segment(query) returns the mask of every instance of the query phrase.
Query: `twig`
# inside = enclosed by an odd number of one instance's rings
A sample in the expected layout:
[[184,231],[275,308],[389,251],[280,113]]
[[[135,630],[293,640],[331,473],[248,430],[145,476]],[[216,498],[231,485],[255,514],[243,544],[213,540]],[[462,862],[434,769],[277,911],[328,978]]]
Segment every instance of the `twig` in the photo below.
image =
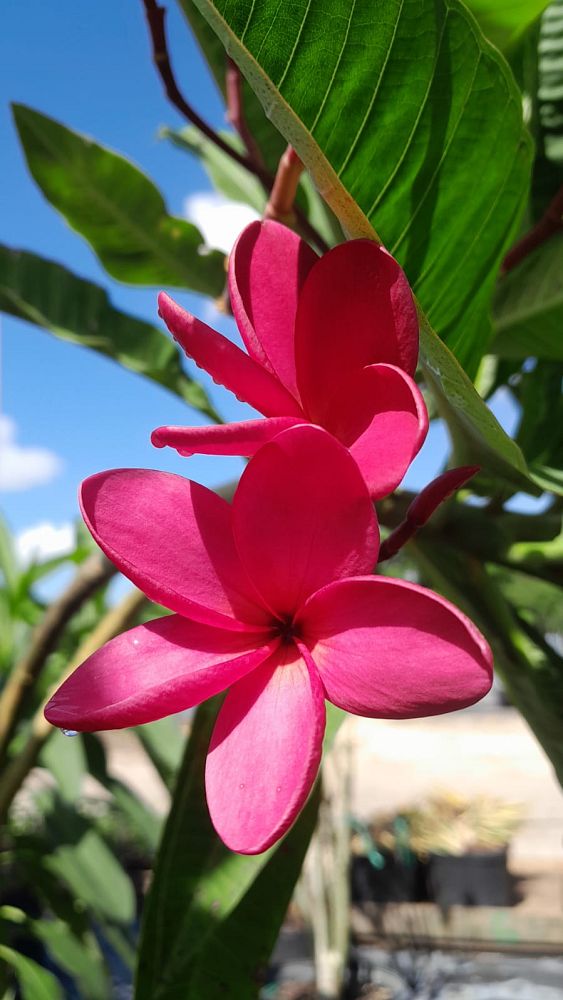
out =
[[[167,96],[173,106],[211,142],[225,154],[258,178],[268,193],[274,184],[274,178],[260,161],[256,161],[251,155],[240,153],[230,145],[194,110],[181,93],[174,76],[168,51],[165,29],[165,20],[166,10],[155,0],[143,0],[146,17],[151,39],[153,61],[161,79]],[[303,235],[312,242],[323,254],[328,248],[327,243],[311,224],[302,210],[296,205],[295,210],[296,222]]]
[[227,120],[238,133],[243,142],[249,157],[253,164],[263,168],[265,167],[260,150],[249,128],[244,112],[242,89],[242,77],[238,67],[231,57],[227,56],[226,81]]
[[72,582],[60,597],[49,606],[42,620],[33,633],[28,651],[11,672],[0,697],[0,765],[5,761],[8,746],[17,726],[23,706],[49,655],[55,647],[60,636],[70,619],[93,593],[108,582],[117,570],[103,555],[95,553],[82,564]]
[[381,546],[378,560],[378,564],[394,556],[430,518],[441,504],[479,471],[479,466],[470,466],[449,470],[428,484],[412,502],[408,508],[404,519],[387,538]]
[[563,187],[561,187],[548,206],[543,216],[529,232],[523,236],[508,253],[504,259],[501,269],[501,273],[506,273],[513,269],[526,257],[541,245],[546,242],[554,235],[563,228]]
[[37,762],[40,752],[48,738],[54,730],[45,718],[43,713],[46,702],[57,687],[83,662],[103,645],[131,625],[143,604],[147,599],[144,594],[135,589],[118,605],[107,613],[88,637],[80,646],[63,675],[33,717],[30,735],[22,750],[7,766],[0,781],[0,826],[6,821],[9,809],[23,782]]

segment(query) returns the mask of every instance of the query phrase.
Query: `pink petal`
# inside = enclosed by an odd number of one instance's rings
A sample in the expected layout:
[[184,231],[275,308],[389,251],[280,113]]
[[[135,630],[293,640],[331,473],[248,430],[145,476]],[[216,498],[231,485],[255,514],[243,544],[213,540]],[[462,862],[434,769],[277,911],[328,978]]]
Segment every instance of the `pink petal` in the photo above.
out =
[[303,422],[303,418],[287,417],[272,417],[216,426],[188,427],[165,426],[157,428],[151,435],[152,444],[160,448],[167,446],[175,448],[181,456],[189,456],[196,454],[231,455],[251,456],[266,442],[285,429]]
[[379,542],[377,519],[359,469],[349,452],[329,433],[312,425],[301,425],[282,432],[256,454],[243,473],[233,501],[233,528],[238,551],[252,581],[271,611],[282,619],[289,618],[310,594],[332,580],[370,571],[376,562]]
[[371,577],[362,579],[341,581],[328,586],[312,597],[303,610],[300,622],[301,633],[320,674],[329,700],[345,710],[368,717],[403,718],[430,716],[463,708],[481,699],[489,691],[492,681],[492,655],[489,646],[479,631],[457,608],[430,590],[396,579]]
[[294,330],[298,296],[307,275],[318,258],[312,249],[293,231],[274,221],[252,222],[240,235],[231,254],[229,270],[229,284],[232,308],[237,324],[250,355],[277,377],[293,395],[297,397],[294,345]]
[[179,476],[145,470],[123,469],[100,473],[85,480],[81,488],[81,506],[84,519],[93,537],[111,561],[151,599],[181,614],[205,623],[236,630],[265,625],[269,620],[247,580],[234,545],[230,505],[210,490]]
[[331,250],[316,263],[303,286],[297,311],[295,341],[298,386],[307,415],[314,420],[313,411],[322,405],[328,393],[335,390],[343,376],[366,366],[382,362],[397,366],[411,375],[415,372],[418,354],[418,323],[415,306],[406,277],[396,261],[380,245],[368,240],[356,240],[338,246]]
[[208,372],[215,382],[226,387],[242,401],[248,403],[267,416],[292,415],[297,416],[303,414],[296,400],[270,372],[242,351],[236,345],[183,309],[165,293],[160,293],[158,298],[160,314],[174,338],[181,346],[187,355],[201,368]]
[[229,692],[215,725],[206,766],[206,794],[212,822],[220,837],[231,850],[246,854],[260,853],[277,841],[291,825],[308,797],[320,764],[325,718],[323,691],[316,671],[308,668],[293,645],[280,647],[270,662],[236,684]]
[[372,497],[378,499],[391,493],[400,483],[411,462],[422,446],[428,430],[428,416],[424,400],[413,379],[400,369],[390,365],[380,364],[365,368],[347,378],[329,403],[330,411],[322,422],[339,440],[349,448],[360,468]]
[[262,663],[273,651],[279,639],[257,648],[257,639],[248,634],[224,631],[174,615],[152,621],[130,630],[112,640],[91,656],[62,684],[45,708],[45,717],[55,726],[84,731],[122,728],[146,723],[189,708],[223,690]]

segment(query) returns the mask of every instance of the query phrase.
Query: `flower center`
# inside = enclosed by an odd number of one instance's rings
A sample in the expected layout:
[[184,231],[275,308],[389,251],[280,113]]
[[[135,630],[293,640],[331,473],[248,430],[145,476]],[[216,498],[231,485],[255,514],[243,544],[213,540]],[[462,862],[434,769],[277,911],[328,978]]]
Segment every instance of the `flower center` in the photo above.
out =
[[287,615],[286,617],[276,620],[274,624],[275,631],[281,638],[283,643],[289,643],[300,637],[300,631],[293,618]]

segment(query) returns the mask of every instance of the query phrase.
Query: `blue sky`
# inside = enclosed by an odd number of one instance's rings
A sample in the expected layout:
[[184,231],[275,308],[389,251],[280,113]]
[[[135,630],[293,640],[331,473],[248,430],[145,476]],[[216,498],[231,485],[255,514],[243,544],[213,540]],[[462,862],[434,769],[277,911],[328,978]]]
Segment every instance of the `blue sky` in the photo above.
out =
[[[185,196],[210,188],[197,161],[156,138],[161,124],[180,125],[181,121],[164,97],[150,59],[148,39],[140,0],[98,0],[90,5],[67,0],[47,5],[44,0],[8,1],[4,4],[0,62],[0,146],[2,150],[1,241],[58,260],[77,273],[107,287],[116,306],[156,322],[156,290],[131,288],[109,280],[88,246],[46,202],[29,175],[17,141],[7,101],[26,103],[127,156],[153,178],[163,193],[171,213],[182,214]],[[239,460],[206,457],[182,460],[169,450],[155,451],[149,443],[150,430],[161,423],[194,423],[199,419],[171,394],[87,350],[64,343],[24,323],[5,317],[2,323],[3,357],[3,413],[15,422],[19,446],[48,449],[59,458],[59,471],[48,483],[3,494],[1,507],[16,533],[43,521],[59,525],[76,517],[76,488],[82,478],[100,469],[121,466],[143,466],[181,472],[212,486],[235,476],[241,467]],[[224,112],[219,96],[177,7],[170,2],[168,20],[173,60],[181,86],[199,111],[216,127],[224,127]],[[444,454],[445,432],[436,426],[423,452],[408,473],[407,486],[421,486],[439,470]],[[240,418],[250,412],[224,391],[207,381],[214,403],[226,418]],[[205,315],[206,301],[194,295],[176,296],[194,312]],[[510,425],[514,416],[504,404],[499,412]]]

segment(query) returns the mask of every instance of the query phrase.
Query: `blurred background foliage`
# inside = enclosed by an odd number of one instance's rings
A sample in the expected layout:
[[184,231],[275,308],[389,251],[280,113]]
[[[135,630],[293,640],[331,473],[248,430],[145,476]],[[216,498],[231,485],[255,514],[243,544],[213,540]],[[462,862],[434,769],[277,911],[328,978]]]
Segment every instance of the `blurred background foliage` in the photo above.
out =
[[[180,5],[215,78],[234,126],[217,136],[194,118],[184,129],[164,128],[160,135],[182,154],[199,158],[216,190],[263,213],[281,155],[290,141],[306,166],[291,222],[320,249],[350,236],[378,234],[404,265],[422,310],[420,379],[433,417],[447,422],[452,448],[444,464],[476,463],[482,470],[384,570],[429,584],[463,608],[488,635],[507,695],[523,714],[563,782],[562,564],[563,418],[560,389],[563,352],[563,1],[405,0],[399,12],[392,0],[335,0],[285,6],[262,0],[258,17],[250,0],[181,0]],[[202,705],[190,726],[168,719],[133,732],[130,738],[173,802],[167,820],[113,773],[105,742],[98,735],[64,737],[43,722],[42,703],[68,670],[120,630],[162,612],[133,590],[117,601],[111,587],[114,572],[79,525],[72,554],[25,567],[19,564],[8,529],[0,523],[0,997],[11,998],[106,997],[137,970],[137,1000],[224,996],[223,964],[229,962],[230,997],[255,998],[314,828],[320,788],[281,846],[253,859],[230,854],[218,841],[209,823],[203,793],[203,760],[217,705]],[[191,223],[168,214],[164,194],[127,159],[29,107],[16,105],[14,119],[30,173],[50,203],[92,248],[111,279],[132,285],[189,289],[225,301],[225,259]],[[0,251],[0,309],[107,357],[165,387],[213,422],[220,419],[202,387],[187,375],[176,347],[162,330],[112,306],[110,281],[104,289],[24,249],[1,246]],[[513,397],[521,417],[513,441],[507,436],[486,405],[499,386]],[[399,525],[413,496],[401,491],[378,506],[385,531]],[[64,565],[74,570],[71,582],[52,603],[44,602],[40,585]],[[517,490],[545,498],[539,513],[514,513],[510,503]],[[145,2],[154,30],[156,5]],[[142,904],[153,867],[152,889]]]

